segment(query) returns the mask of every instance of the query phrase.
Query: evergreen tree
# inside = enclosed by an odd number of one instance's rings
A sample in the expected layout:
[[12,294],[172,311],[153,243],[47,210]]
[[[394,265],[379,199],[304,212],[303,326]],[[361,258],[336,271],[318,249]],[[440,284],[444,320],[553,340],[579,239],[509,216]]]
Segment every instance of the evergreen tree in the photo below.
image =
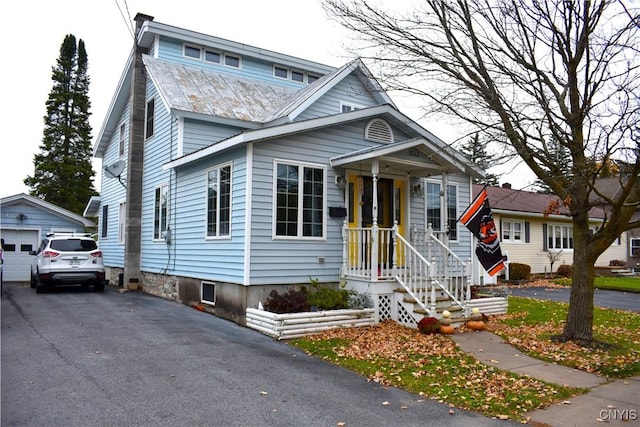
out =
[[[568,149],[563,145],[557,141],[552,139],[547,143],[547,150],[551,160],[549,166],[546,167],[548,174],[557,178],[567,178],[571,176],[572,163],[571,162],[571,155]],[[538,177],[534,184],[537,192],[549,194],[552,192],[551,187]]]
[[91,128],[89,122],[90,110],[89,91],[88,60],[84,42],[80,39],[76,45],[75,35],[69,34],[65,37],[60,49],[60,55],[52,71],[53,87],[46,102],[46,114],[44,122],[43,138],[39,153],[34,155],[34,174],[24,179],[24,183],[30,187],[30,194],[81,215],[91,195],[97,194],[92,186],[95,173],[92,167]]
[[473,183],[492,186],[499,186],[499,177],[492,173],[488,173],[488,169],[492,166],[490,157],[486,151],[485,145],[480,142],[477,132],[469,141],[460,148],[462,154],[485,171],[486,175],[484,178],[473,178]]

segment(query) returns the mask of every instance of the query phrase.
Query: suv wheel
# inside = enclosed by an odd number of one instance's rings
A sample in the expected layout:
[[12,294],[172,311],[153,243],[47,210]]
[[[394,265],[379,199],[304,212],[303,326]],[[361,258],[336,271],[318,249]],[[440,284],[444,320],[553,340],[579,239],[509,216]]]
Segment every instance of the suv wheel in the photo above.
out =
[[38,276],[36,278],[35,289],[37,294],[43,293],[48,290],[48,286],[42,283],[42,282]]
[[36,288],[36,279],[32,273],[30,276],[30,287],[33,288],[31,289]]

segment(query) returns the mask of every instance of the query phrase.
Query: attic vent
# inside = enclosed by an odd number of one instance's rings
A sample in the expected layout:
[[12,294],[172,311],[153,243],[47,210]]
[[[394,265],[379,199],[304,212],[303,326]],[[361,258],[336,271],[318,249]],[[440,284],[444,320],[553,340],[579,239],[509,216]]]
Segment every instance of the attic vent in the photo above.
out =
[[365,139],[378,142],[393,143],[393,133],[391,128],[389,124],[385,121],[381,119],[372,119],[367,125],[365,129]]

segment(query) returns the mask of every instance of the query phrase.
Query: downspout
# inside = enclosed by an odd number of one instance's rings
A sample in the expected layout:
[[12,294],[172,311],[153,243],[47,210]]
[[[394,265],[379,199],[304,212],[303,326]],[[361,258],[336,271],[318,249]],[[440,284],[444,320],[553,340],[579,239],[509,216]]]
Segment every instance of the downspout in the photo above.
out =
[[140,283],[141,269],[141,234],[142,212],[142,192],[146,96],[146,76],[142,56],[148,50],[138,45],[138,38],[142,27],[145,21],[154,20],[150,15],[137,14],[135,18],[136,26],[133,49],[134,53],[132,71],[129,128],[129,144],[127,173],[125,243],[124,258],[124,276],[123,285],[130,289],[137,289]]

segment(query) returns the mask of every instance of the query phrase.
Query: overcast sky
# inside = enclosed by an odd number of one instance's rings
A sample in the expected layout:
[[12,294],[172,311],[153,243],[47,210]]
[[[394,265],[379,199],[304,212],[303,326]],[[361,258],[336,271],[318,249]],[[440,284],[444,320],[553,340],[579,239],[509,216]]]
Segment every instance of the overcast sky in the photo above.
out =
[[[2,68],[2,93],[1,112],[3,137],[0,156],[0,198],[30,191],[23,183],[24,178],[34,173],[33,158],[39,150],[43,134],[43,118],[46,114],[45,103],[52,88],[51,71],[59,55],[59,50],[66,33],[85,41],[89,64],[92,137],[97,137],[132,46],[131,21],[137,12],[153,16],[155,21],[338,67],[350,60],[342,47],[348,38],[340,27],[327,19],[318,0],[278,0],[274,2],[259,0],[204,1],[196,0],[167,1],[163,0],[54,0],[3,2],[1,9],[0,25],[5,61]],[[456,137],[450,127],[426,122],[419,123],[446,142],[452,142]],[[521,188],[528,180],[512,174],[501,182],[508,180],[517,188]],[[101,164],[96,160],[94,167],[99,180]],[[396,5],[406,4],[409,0],[399,0],[389,4]],[[405,110],[410,117],[418,116]],[[100,190],[97,179],[95,189]]]

